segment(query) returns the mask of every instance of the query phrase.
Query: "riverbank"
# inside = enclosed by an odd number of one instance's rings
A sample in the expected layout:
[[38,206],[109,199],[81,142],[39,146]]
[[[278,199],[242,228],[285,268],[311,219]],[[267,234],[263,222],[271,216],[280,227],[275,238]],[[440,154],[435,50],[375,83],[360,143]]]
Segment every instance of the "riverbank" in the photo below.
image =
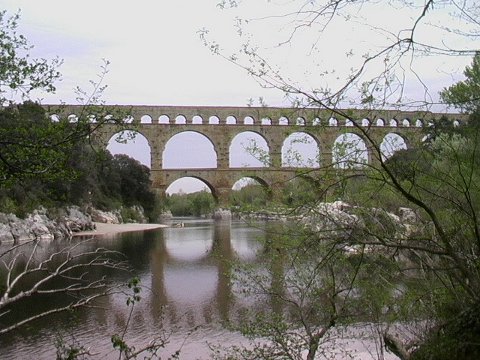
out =
[[121,233],[130,232],[151,230],[154,229],[168,227],[167,225],[162,224],[140,223],[124,223],[118,224],[104,223],[94,222],[95,226],[95,230],[90,230],[77,232],[73,234],[74,237],[83,236],[98,236],[113,235]]

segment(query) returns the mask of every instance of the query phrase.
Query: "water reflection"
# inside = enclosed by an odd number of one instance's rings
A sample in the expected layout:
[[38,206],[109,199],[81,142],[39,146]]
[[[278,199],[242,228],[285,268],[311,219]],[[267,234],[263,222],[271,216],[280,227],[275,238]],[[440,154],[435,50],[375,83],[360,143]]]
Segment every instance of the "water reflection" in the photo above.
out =
[[[190,219],[185,221],[185,227],[160,229],[141,233],[131,233],[105,238],[98,238],[85,245],[91,248],[103,247],[125,253],[134,273],[108,273],[109,278],[116,284],[124,283],[135,274],[140,278],[143,285],[142,300],[137,304],[128,333],[128,340],[136,344],[144,343],[161,329],[171,330],[180,338],[197,325],[206,326],[202,332],[208,331],[208,326],[234,317],[248,304],[231,291],[236,286],[232,282],[232,261],[237,260],[255,262],[261,245],[258,240],[265,236],[261,226],[253,228],[239,221],[228,222]],[[35,323],[30,326],[0,338],[1,357],[6,359],[27,358],[51,358],[55,356],[54,337],[59,334],[70,336],[78,342],[92,347],[104,357],[114,356],[111,351],[110,336],[121,331],[126,324],[128,312],[126,305],[126,295],[116,294],[103,298],[96,308],[83,309],[73,314],[63,314],[52,319]],[[59,247],[58,243],[44,243],[44,257]],[[36,298],[28,303],[31,308],[42,307],[42,302],[50,299]],[[16,312],[21,317],[21,309]]]

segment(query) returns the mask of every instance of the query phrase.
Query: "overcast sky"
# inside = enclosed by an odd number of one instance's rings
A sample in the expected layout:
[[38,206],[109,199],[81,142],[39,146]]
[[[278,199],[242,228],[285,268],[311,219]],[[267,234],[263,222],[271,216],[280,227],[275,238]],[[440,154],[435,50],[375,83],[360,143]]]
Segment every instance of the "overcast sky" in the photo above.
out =
[[[227,54],[237,48],[242,41],[253,39],[263,54],[275,64],[282,73],[307,89],[319,86],[335,87],[343,82],[349,70],[365,53],[383,45],[384,38],[391,36],[384,29],[394,32],[409,26],[412,14],[405,8],[392,8],[389,2],[378,2],[365,12],[369,18],[351,16],[348,22],[332,23],[320,40],[316,32],[299,31],[294,38],[295,42],[279,47],[279,43],[288,39],[292,28],[283,17],[266,17],[287,12],[298,7],[298,1],[243,0],[240,9],[222,10],[217,6],[218,0],[140,0],[135,2],[118,0],[0,0],[1,8],[12,14],[20,10],[21,15],[19,32],[25,35],[34,47],[31,56],[49,58],[60,57],[64,62],[60,70],[63,76],[57,87],[56,95],[42,95],[43,103],[75,103],[74,87],[79,86],[89,91],[89,80],[96,80],[104,58],[110,62],[109,71],[104,81],[109,86],[103,98],[109,104],[152,105],[175,105],[246,106],[250,98],[257,99],[261,96],[268,106],[290,106],[281,92],[262,88],[240,68],[218,56],[214,56],[203,44],[198,33],[202,29],[209,29],[209,38],[219,42]],[[430,57],[416,61],[417,74],[421,74],[422,82],[417,81],[415,74],[407,73],[406,78],[414,84],[406,88],[405,97],[412,99],[422,98],[425,84],[429,89],[430,95],[436,98],[441,89],[462,78],[462,70],[472,59],[456,57]],[[438,24],[446,23],[456,26],[448,16],[449,9],[442,10],[438,5],[435,9],[436,17],[428,18],[424,25],[431,27],[423,33],[433,38],[434,42],[460,45],[457,40],[439,36],[435,31]],[[241,40],[237,39],[234,21],[236,16],[251,19]]]
[[[419,12],[410,13],[407,8],[392,8],[388,2],[376,2],[367,13],[371,18],[352,18],[347,22],[333,22],[319,42],[318,32],[299,31],[291,44],[281,47],[276,46],[288,38],[292,28],[286,19],[264,19],[269,15],[278,15],[298,8],[299,1],[243,0],[239,9],[223,10],[217,6],[218,0],[140,0],[136,2],[117,0],[41,0],[0,0],[0,6],[11,14],[21,10],[20,30],[34,46],[33,55],[50,58],[57,56],[65,61],[61,69],[63,78],[55,95],[44,96],[44,102],[76,102],[72,89],[78,85],[88,90],[88,80],[95,80],[104,58],[111,62],[105,82],[110,86],[103,99],[109,104],[194,105],[226,105],[245,106],[250,98],[264,97],[266,105],[289,105],[280,92],[263,89],[241,69],[221,58],[210,53],[200,40],[199,31],[206,28],[210,31],[209,38],[219,42],[227,55],[252,35],[262,54],[272,54],[273,63],[287,76],[307,87],[318,86],[325,77],[324,71],[336,72],[324,83],[332,88],[337,77],[342,81],[360,56],[381,45],[386,33],[380,33],[379,28],[395,31],[411,26],[411,17]],[[435,96],[441,88],[456,79],[470,59],[457,57],[443,58],[436,57],[417,62],[417,68]],[[438,5],[432,14],[440,14],[425,20],[431,26],[423,33],[435,38],[435,21],[455,26],[446,8],[443,15]],[[237,16],[251,20],[244,29],[248,31],[240,41],[235,33],[234,20]],[[353,49],[356,55],[347,57],[346,53]],[[442,36],[437,42],[448,40]]]
[[[110,60],[109,74],[104,81],[110,87],[103,98],[109,104],[195,105],[230,105],[245,106],[249,98],[265,94],[245,72],[222,59],[211,54],[200,40],[198,31],[206,27],[219,29],[231,27],[232,19],[228,12],[220,10],[216,5],[217,0],[141,0],[137,2],[114,0],[84,0],[80,1],[64,0],[0,0],[1,8],[6,9],[10,15],[21,9],[20,30],[35,47],[33,51],[34,56],[51,58],[57,56],[65,61],[60,70],[64,78],[58,85],[57,95],[43,97],[45,102],[57,102],[61,100],[71,103],[76,100],[72,90],[77,84],[88,90],[88,80],[95,80],[103,59]],[[272,95],[272,102],[279,104],[282,96],[266,91]]]

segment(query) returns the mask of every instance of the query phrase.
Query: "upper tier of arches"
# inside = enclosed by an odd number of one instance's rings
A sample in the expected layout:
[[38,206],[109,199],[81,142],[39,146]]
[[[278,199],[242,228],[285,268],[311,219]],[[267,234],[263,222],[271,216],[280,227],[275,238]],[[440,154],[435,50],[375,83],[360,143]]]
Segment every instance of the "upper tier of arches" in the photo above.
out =
[[[432,121],[446,115],[456,125],[461,125],[468,120],[464,114],[445,114],[417,111],[373,110],[338,110],[334,111],[323,109],[313,109],[250,107],[201,107],[149,106],[112,106],[111,115],[104,115],[105,119],[113,118],[113,114],[123,113],[127,114],[124,119],[126,123],[141,124],[183,125],[189,124],[194,125],[251,125],[274,126],[343,126],[382,127],[421,127],[428,126]],[[77,114],[84,113],[84,107],[68,105],[61,108],[61,113],[53,107],[46,107],[53,121],[59,121],[63,119],[73,122],[77,121]],[[86,117],[92,122],[98,122],[97,118],[93,115]],[[108,114],[108,107],[103,114]]]

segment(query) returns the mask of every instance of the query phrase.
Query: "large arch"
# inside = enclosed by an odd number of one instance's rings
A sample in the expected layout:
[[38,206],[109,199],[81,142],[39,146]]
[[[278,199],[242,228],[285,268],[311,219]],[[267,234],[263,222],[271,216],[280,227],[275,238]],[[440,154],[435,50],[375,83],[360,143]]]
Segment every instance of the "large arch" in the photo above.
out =
[[170,181],[165,190],[165,193],[169,195],[176,193],[190,193],[199,191],[206,190],[210,191],[213,195],[215,191],[214,187],[207,181],[199,177],[191,176],[185,176],[183,177],[175,178]]
[[340,169],[363,168],[368,162],[368,152],[366,143],[358,134],[352,133],[344,133],[336,138],[332,151],[332,160],[335,167]]
[[231,141],[229,149],[229,168],[242,167],[268,167],[270,163],[270,152],[267,140],[263,136],[256,132],[250,131],[245,131],[237,134]]
[[166,185],[165,192],[166,195],[181,194],[187,194],[197,192],[205,191],[210,192],[215,202],[215,203],[219,203],[219,196],[218,191],[213,184],[199,176],[190,175],[188,176],[181,176],[170,179]]
[[392,156],[395,152],[400,150],[404,150],[408,148],[406,139],[398,134],[394,133],[388,133],[383,139],[382,143],[380,145],[380,149],[382,156],[384,160]]
[[162,169],[178,169],[201,168],[217,168],[217,152],[213,143],[208,137],[201,133],[193,131],[182,131],[172,136],[166,143],[162,155],[163,164]]
[[291,134],[284,140],[282,148],[282,167],[297,167],[320,168],[320,148],[318,140],[311,135],[305,132],[295,132]]
[[151,147],[149,141],[143,134],[138,131],[132,130],[124,130],[116,133],[108,140],[106,148],[112,155],[123,154],[127,155],[135,159],[147,167],[151,168]]
[[252,205],[265,205],[268,200],[271,200],[272,196],[271,188],[267,182],[260,177],[252,175],[250,176],[243,176],[236,180],[233,185],[230,194],[230,203],[235,206],[244,206],[245,204]]

